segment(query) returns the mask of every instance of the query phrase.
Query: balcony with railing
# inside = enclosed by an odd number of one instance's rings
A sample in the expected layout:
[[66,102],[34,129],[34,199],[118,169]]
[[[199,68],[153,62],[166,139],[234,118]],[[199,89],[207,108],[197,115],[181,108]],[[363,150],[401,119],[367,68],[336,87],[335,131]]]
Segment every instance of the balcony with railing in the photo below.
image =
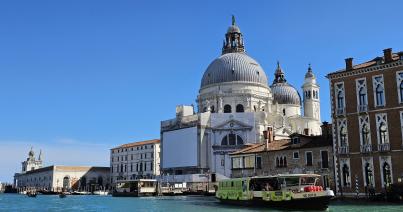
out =
[[381,143],[383,144],[378,144],[378,151],[381,152],[385,152],[390,151],[390,144],[388,143]]
[[368,105],[364,104],[366,105],[358,105],[358,112],[360,113],[364,113],[368,111]]
[[360,148],[360,152],[363,153],[371,153],[372,151],[372,145],[370,144],[363,144],[365,145],[361,145]]
[[337,150],[337,153],[340,154],[349,154],[349,146],[345,145],[347,146],[339,146]]
[[337,108],[336,111],[336,115],[341,116],[341,115],[345,115],[346,112],[344,107],[342,108]]

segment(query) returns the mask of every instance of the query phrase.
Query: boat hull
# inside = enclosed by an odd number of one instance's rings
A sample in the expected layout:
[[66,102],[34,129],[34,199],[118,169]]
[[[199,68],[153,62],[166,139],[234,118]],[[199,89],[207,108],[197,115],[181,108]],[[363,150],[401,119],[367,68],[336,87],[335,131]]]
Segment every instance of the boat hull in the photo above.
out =
[[221,203],[226,204],[243,206],[252,207],[266,207],[287,209],[310,210],[323,210],[327,209],[331,199],[332,199],[332,196],[319,196],[321,197],[316,197],[300,199],[293,199],[285,201],[266,201],[260,198],[256,198],[252,200],[241,200],[219,199]]
[[150,196],[154,196],[157,194],[153,193],[145,193],[129,192],[115,192],[111,194],[113,195],[111,196],[116,197],[135,197]]

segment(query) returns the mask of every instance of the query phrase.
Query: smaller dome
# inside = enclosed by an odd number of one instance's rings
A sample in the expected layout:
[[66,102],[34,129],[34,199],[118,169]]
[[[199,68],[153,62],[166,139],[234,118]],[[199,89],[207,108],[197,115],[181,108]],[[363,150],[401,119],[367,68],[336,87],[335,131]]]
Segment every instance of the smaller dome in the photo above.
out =
[[309,64],[308,70],[306,74],[305,73],[305,78],[315,78],[315,76],[312,71],[311,64]]
[[274,102],[276,102],[279,104],[286,104],[301,105],[301,98],[297,90],[291,85],[286,82],[282,83],[276,83],[270,86],[273,96]]

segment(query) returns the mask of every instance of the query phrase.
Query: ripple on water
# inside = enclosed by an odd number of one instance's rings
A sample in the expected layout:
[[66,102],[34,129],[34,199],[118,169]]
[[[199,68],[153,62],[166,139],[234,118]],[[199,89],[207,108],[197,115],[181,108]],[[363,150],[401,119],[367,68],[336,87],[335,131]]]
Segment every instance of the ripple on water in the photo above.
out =
[[[76,211],[92,211],[96,212],[101,211],[154,211],[191,212],[240,211],[260,211],[263,209],[243,208],[219,204],[217,200],[213,197],[191,196],[158,197],[124,198],[117,198],[109,196],[68,196],[62,199],[55,195],[38,195],[37,198],[30,198],[23,195],[13,194],[0,194],[0,211]],[[380,211],[384,212],[393,211],[403,211],[403,205],[377,205],[359,204],[348,202],[335,202],[330,206],[329,211],[339,211],[364,212]]]

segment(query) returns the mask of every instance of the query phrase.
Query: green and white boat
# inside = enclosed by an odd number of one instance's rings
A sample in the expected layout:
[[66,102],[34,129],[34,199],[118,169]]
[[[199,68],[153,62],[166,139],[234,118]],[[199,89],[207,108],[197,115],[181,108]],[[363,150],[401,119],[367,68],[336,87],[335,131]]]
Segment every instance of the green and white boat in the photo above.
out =
[[324,189],[319,184],[320,175],[312,174],[280,174],[282,175],[236,178],[223,180],[219,182],[216,196],[221,202],[231,204],[250,206],[257,206],[283,208],[300,209],[315,209],[322,210],[327,208],[331,199],[334,197],[334,192],[329,189]]

